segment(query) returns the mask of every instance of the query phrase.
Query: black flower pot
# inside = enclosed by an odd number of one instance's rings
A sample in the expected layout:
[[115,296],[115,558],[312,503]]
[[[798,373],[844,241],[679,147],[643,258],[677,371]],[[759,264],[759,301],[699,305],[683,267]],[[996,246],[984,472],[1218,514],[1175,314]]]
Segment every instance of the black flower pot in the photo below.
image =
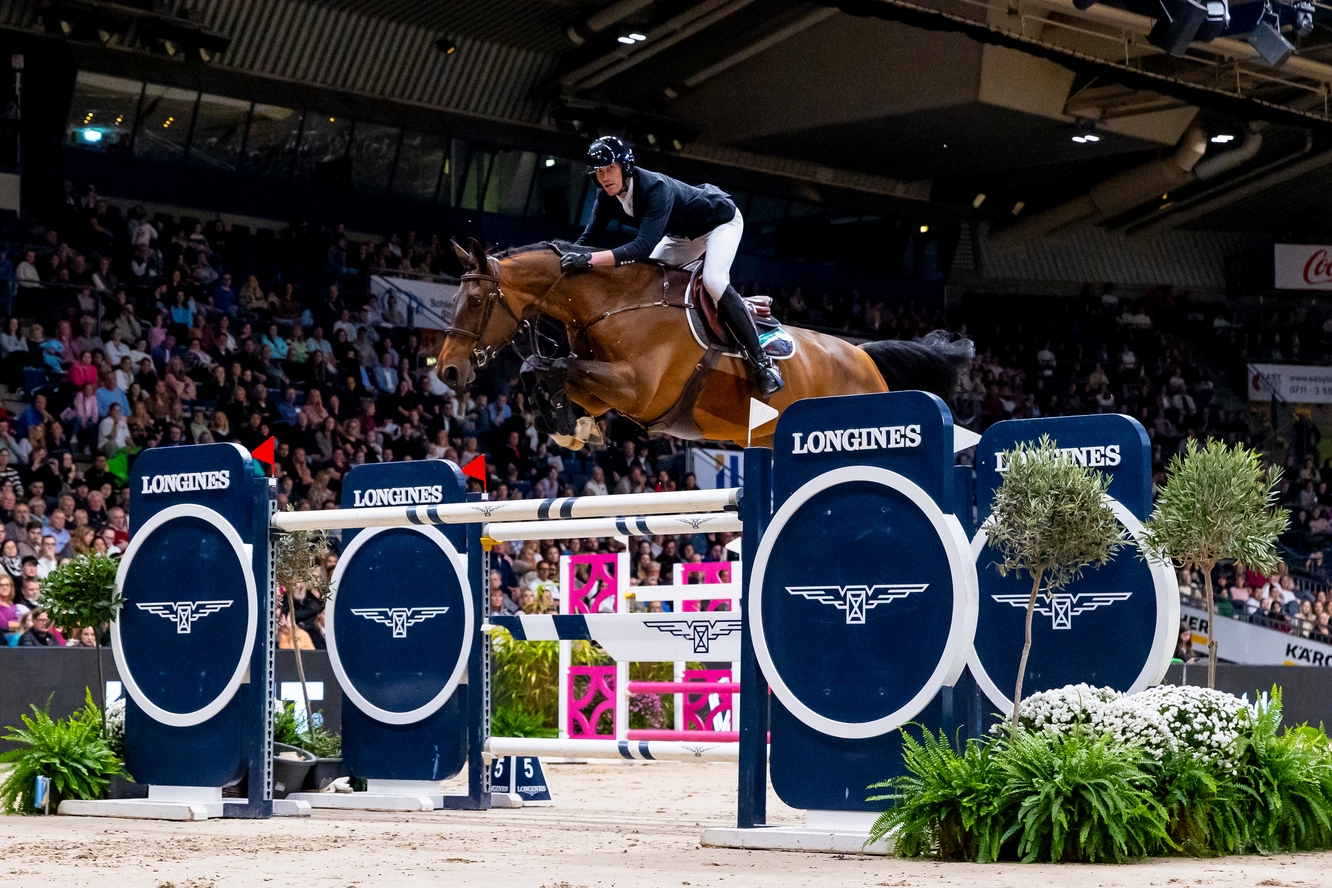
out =
[[348,776],[348,772],[343,765],[343,759],[339,758],[317,758],[307,776],[304,786],[305,791],[318,792],[330,783],[341,777]]
[[299,748],[275,742],[273,762],[273,798],[278,799],[286,798],[289,793],[300,791],[317,759],[313,754]]
[[115,775],[110,778],[106,793],[107,799],[142,799],[147,798],[149,789],[147,785],[139,784],[128,778],[119,775]]

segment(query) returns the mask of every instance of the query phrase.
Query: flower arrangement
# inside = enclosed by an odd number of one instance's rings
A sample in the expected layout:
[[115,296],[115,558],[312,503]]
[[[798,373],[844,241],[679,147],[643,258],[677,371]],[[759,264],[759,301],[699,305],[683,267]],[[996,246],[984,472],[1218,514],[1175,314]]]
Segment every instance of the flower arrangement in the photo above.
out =
[[104,738],[107,745],[116,756],[124,758],[125,698],[122,696],[107,707],[105,714]]
[[871,843],[893,834],[899,855],[972,860],[1121,861],[1137,857],[1175,854],[1208,855],[1332,848],[1332,744],[1321,727],[1281,727],[1281,691],[1256,704],[1208,688],[1163,686],[1130,695],[1082,684],[1034,694],[1026,699],[1017,724],[1005,719],[988,736],[954,747],[945,735],[919,737],[904,730],[902,755],[907,774],[870,787],[889,791],[873,798],[893,801],[870,832]]

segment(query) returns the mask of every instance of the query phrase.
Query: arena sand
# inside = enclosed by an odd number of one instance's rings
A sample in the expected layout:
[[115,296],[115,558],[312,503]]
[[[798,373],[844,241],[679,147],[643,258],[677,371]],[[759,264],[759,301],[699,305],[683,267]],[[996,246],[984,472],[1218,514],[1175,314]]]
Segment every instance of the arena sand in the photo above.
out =
[[[6,817],[0,820],[0,886],[7,888],[236,888],[269,884],[318,888],[457,885],[526,888],[626,888],[840,886],[963,886],[967,888],[1081,888],[1087,886],[1194,888],[1233,886],[1332,886],[1332,853],[1216,860],[1156,860],[1125,866],[975,865],[896,860],[892,858],[729,850],[700,847],[703,826],[734,823],[735,765],[605,762],[549,765],[546,773],[557,803],[554,807],[469,813],[441,812],[412,814],[316,813],[312,818],[259,821],[212,821],[196,824],[56,817]],[[775,822],[799,822],[802,816],[770,796],[768,817]]]

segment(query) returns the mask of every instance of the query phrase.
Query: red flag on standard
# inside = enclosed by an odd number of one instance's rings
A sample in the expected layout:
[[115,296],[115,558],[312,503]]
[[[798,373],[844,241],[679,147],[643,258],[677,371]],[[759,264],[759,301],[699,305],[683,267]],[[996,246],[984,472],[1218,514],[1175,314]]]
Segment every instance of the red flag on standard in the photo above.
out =
[[460,469],[465,476],[479,480],[483,486],[483,491],[486,490],[487,476],[485,465],[485,459],[484,455],[479,455]]
[[275,439],[271,437],[252,451],[252,457],[270,468],[273,466],[275,458]]

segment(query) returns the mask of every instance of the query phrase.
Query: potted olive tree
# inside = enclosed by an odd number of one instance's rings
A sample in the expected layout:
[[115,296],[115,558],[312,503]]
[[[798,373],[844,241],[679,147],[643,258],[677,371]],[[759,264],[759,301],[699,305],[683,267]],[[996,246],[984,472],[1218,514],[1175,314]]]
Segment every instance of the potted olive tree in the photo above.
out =
[[77,557],[56,568],[41,582],[41,602],[57,625],[70,629],[92,627],[95,631],[95,647],[99,680],[98,697],[105,731],[105,681],[101,647],[101,633],[115,618],[124,602],[115,584],[120,562],[101,554],[90,554]]
[[1032,643],[1032,620],[1042,582],[1048,594],[1053,594],[1080,577],[1085,567],[1107,564],[1126,539],[1105,493],[1110,480],[1102,473],[1063,457],[1047,435],[1034,444],[1019,443],[1002,457],[1007,469],[993,499],[992,514],[985,525],[989,545],[999,551],[999,574],[1025,573],[1032,581],[1025,619],[1025,640],[1018,668],[1011,720],[1014,725],[1018,722],[1026,667]]
[[340,737],[315,724],[297,634],[295,588],[300,585],[319,594],[331,606],[329,578],[324,567],[328,549],[327,535],[320,531],[292,531],[280,535],[277,539],[275,565],[276,580],[286,599],[288,623],[306,715],[303,732],[292,718],[292,736],[285,742],[313,754],[315,760],[306,782],[308,788],[318,790],[343,774]]
[[1288,526],[1289,513],[1278,505],[1276,487],[1281,473],[1274,467],[1263,468],[1259,454],[1239,444],[1232,448],[1215,439],[1204,447],[1191,440],[1184,454],[1174,456],[1167,469],[1167,478],[1146,527],[1142,545],[1145,554],[1197,566],[1203,573],[1207,611],[1208,659],[1208,687],[1214,689],[1218,648],[1215,630],[1216,611],[1211,573],[1219,559],[1232,559],[1265,574],[1278,566],[1276,539]]

